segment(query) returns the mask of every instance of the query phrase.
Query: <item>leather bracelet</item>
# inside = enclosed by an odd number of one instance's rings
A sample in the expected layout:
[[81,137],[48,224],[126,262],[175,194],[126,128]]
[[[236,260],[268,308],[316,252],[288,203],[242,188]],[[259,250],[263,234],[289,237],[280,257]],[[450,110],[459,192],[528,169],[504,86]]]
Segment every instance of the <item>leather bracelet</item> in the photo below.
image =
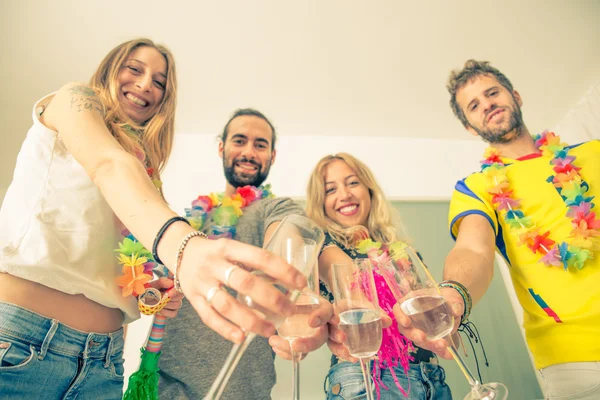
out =
[[179,221],[184,222],[190,225],[189,221],[184,218],[179,216],[175,216],[166,221],[161,228],[157,234],[153,243],[152,250],[152,255],[155,261],[160,264],[164,264],[159,258],[157,253],[157,249],[158,245],[164,234],[170,225],[174,223]]
[[467,288],[459,282],[451,280],[446,280],[438,284],[439,288],[443,287],[449,287],[455,289],[459,293],[462,298],[464,302],[465,307],[461,319],[461,323],[463,323],[467,320],[470,315],[472,308],[472,299],[469,292]]
[[183,253],[189,241],[194,237],[199,236],[207,240],[207,236],[205,233],[198,231],[193,231],[186,235],[182,241],[176,255],[176,264],[175,262],[173,281],[175,290],[180,293],[183,293],[178,276],[179,269],[181,264],[182,256],[183,258]]

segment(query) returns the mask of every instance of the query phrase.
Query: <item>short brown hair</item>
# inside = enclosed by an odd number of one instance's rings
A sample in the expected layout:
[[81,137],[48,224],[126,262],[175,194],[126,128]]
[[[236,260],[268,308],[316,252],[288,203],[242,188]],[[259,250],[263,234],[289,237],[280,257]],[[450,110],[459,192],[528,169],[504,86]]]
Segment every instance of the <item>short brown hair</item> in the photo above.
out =
[[472,59],[470,59],[465,62],[464,67],[460,70],[453,70],[448,78],[447,89],[450,94],[450,105],[455,115],[466,128],[470,125],[464,113],[456,101],[456,95],[457,91],[466,85],[470,81],[478,76],[487,75],[492,76],[504,87],[512,94],[514,90],[511,82],[505,75],[486,61],[479,61]]

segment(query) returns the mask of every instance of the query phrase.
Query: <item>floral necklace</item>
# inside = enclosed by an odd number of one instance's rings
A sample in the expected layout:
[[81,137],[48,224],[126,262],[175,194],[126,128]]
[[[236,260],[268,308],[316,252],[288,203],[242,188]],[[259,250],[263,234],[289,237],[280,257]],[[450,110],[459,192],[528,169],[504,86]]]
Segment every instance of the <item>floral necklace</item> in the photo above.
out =
[[[223,194],[212,193],[208,196],[199,196],[191,203],[192,208],[185,208],[185,215],[193,228],[200,231],[210,215],[212,221],[206,232],[209,238],[213,239],[222,238],[231,238],[235,235],[236,229],[235,227],[239,219],[243,214],[242,209],[256,201],[261,199],[275,197],[272,193],[270,184],[258,187],[250,186],[238,187],[234,196],[226,196]],[[213,210],[211,214],[208,213]]]
[[492,203],[504,217],[506,223],[518,238],[518,245],[526,245],[532,252],[541,254],[540,262],[547,266],[562,266],[566,271],[570,266],[579,270],[583,269],[587,260],[593,258],[594,236],[600,236],[600,220],[595,219],[593,196],[586,196],[589,186],[578,172],[582,169],[574,164],[576,157],[568,154],[569,150],[553,132],[545,131],[541,134],[533,136],[536,148],[541,151],[543,156],[551,157],[550,163],[555,174],[550,176],[547,181],[555,186],[568,208],[566,216],[571,218],[573,229],[569,238],[559,243],[549,238],[550,231],[542,232],[520,208],[520,200],[514,197],[507,174],[506,165],[501,159],[498,151],[491,147],[486,150],[482,163],[482,171],[489,184],[487,191],[491,196]]
[[412,342],[399,332],[398,325],[393,312],[393,307],[397,302],[385,280],[377,271],[377,267],[380,262],[391,258],[393,262],[408,261],[408,256],[403,250],[407,245],[399,240],[388,245],[373,241],[369,238],[361,239],[355,247],[356,252],[367,255],[374,265],[373,277],[380,307],[392,320],[391,326],[383,330],[382,337],[382,343],[378,351],[378,361],[374,364],[373,371],[374,381],[379,399],[380,385],[386,386],[380,380],[380,376],[377,369],[388,368],[391,372],[397,387],[406,398],[410,390],[410,383],[407,391],[400,384],[392,368],[401,365],[406,375],[410,367],[409,363],[414,358],[408,354],[416,351]]
[[[123,240],[119,244],[119,248],[115,250],[118,254],[118,260],[122,267],[122,275],[116,279],[116,283],[121,289],[122,295],[125,297],[132,295],[136,297],[145,293],[150,287],[149,283],[153,276],[153,270],[157,264],[154,259],[151,252],[146,249],[131,233],[126,227],[122,232]],[[157,177],[153,168],[147,168],[146,171],[157,190],[160,190],[162,183]],[[143,157],[138,154],[138,158]]]
[[[270,190],[270,184],[261,187],[246,186],[238,188],[233,196],[226,196],[222,194],[212,193],[208,196],[199,196],[192,203],[192,208],[185,208],[185,216],[195,230],[202,230],[208,216],[212,216],[212,222],[207,232],[208,238],[215,239],[221,237],[232,238],[235,233],[235,226],[243,213],[242,209],[258,200],[274,196]],[[149,283],[153,276],[152,271],[157,264],[152,255],[126,228],[122,233],[124,237],[117,250],[119,262],[122,266],[122,275],[115,280],[121,289],[124,297],[131,295],[135,297],[142,295],[151,289]],[[157,188],[162,184],[157,179],[153,179],[154,172],[151,168],[147,172]],[[141,304],[139,309],[144,311]],[[155,309],[153,313],[160,311]]]

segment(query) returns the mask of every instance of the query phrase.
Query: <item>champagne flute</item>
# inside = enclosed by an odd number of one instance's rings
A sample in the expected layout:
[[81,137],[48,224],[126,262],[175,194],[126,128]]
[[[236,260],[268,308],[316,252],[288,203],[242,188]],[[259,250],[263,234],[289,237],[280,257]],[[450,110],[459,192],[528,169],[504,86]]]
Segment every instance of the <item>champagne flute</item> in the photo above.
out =
[[348,336],[345,344],[349,351],[350,355],[359,359],[366,389],[367,400],[373,400],[373,392],[370,374],[370,358],[378,352],[382,341],[382,323],[378,300],[373,278],[370,259],[356,259],[351,262],[345,263],[332,263],[332,286],[334,298],[334,308],[340,319],[339,328]]
[[404,245],[391,250],[391,258],[378,261],[375,269],[385,280],[404,313],[409,317],[413,325],[424,332],[428,340],[434,340],[445,338],[449,344],[449,351],[455,360],[471,386],[471,391],[466,395],[465,400],[507,400],[508,390],[504,384],[495,382],[484,384],[477,381],[460,355],[451,336],[455,322],[452,310],[441,293],[435,281],[421,259],[411,247]]
[[292,373],[293,400],[299,400],[300,396],[300,392],[299,387],[300,383],[299,370],[299,365],[302,353],[296,353],[292,347],[296,339],[308,337],[312,335],[317,330],[309,325],[309,320],[310,314],[319,308],[319,295],[314,292],[314,289],[310,289],[310,283],[316,279],[313,273],[312,276],[307,278],[309,281],[309,287],[302,291],[295,302],[296,308],[294,315],[287,317],[278,329],[279,336],[289,341],[291,351],[293,374]]
[[[318,273],[316,262],[319,250],[324,240],[324,234],[312,221],[303,216],[291,215],[282,220],[269,241],[264,247],[268,250],[281,257],[297,269],[311,281],[314,274]],[[246,349],[255,337],[257,335],[249,331],[241,344],[234,344],[223,366],[205,397],[204,400],[216,400],[220,398],[230,377]],[[260,315],[272,323],[277,329],[286,319],[283,315],[276,314],[255,303],[253,299],[247,296],[238,293],[237,300],[251,308]],[[290,290],[266,275],[261,271],[254,271],[251,273],[271,283],[292,301],[296,302],[302,294],[300,290]],[[316,279],[318,283],[318,275]]]
[[[312,273],[306,274],[307,280],[307,287],[299,295],[295,302],[296,306],[295,314],[285,319],[278,331],[279,336],[289,341],[292,354],[292,364],[293,372],[292,377],[293,399],[298,400],[300,396],[300,370],[299,365],[301,354],[294,353],[293,344],[296,339],[311,336],[316,330],[308,325],[309,315],[319,307],[319,290],[318,255],[324,241],[324,233],[313,221],[305,217],[297,215],[289,215],[279,226],[276,232],[279,237],[300,237],[314,241],[316,246],[313,248],[307,244],[304,248],[309,252],[305,255],[306,260],[299,256],[295,260],[304,263],[312,263]],[[269,242],[266,247],[277,254],[282,254],[276,239]]]

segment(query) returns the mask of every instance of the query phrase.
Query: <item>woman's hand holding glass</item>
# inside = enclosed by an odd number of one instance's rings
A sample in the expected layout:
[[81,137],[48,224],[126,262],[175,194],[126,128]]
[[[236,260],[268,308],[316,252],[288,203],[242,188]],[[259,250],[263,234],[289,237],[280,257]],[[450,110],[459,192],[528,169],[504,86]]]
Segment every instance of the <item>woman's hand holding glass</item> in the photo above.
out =
[[[224,285],[251,299],[256,304],[274,314],[288,316],[294,314],[295,308],[292,300],[269,282],[249,271],[258,271],[290,288],[300,289],[306,286],[306,278],[302,273],[272,252],[233,240],[225,239],[209,240],[194,237],[185,249],[178,276],[183,291],[189,301],[205,324],[223,337],[236,343],[241,343],[245,337],[245,332],[251,332],[268,338],[275,333],[275,327],[273,323],[243,303],[239,302],[226,291],[218,288]],[[209,302],[206,297],[213,291]]]
[[318,306],[312,311],[308,317],[308,326],[314,330],[308,336],[296,337],[291,344],[290,340],[282,337],[282,331],[280,326],[279,334],[270,337],[269,342],[276,354],[281,357],[288,360],[292,360],[292,350],[295,355],[296,361],[302,360],[308,353],[318,349],[327,342],[329,335],[328,325],[335,322],[337,317],[334,313],[332,305],[326,300],[320,297]]

